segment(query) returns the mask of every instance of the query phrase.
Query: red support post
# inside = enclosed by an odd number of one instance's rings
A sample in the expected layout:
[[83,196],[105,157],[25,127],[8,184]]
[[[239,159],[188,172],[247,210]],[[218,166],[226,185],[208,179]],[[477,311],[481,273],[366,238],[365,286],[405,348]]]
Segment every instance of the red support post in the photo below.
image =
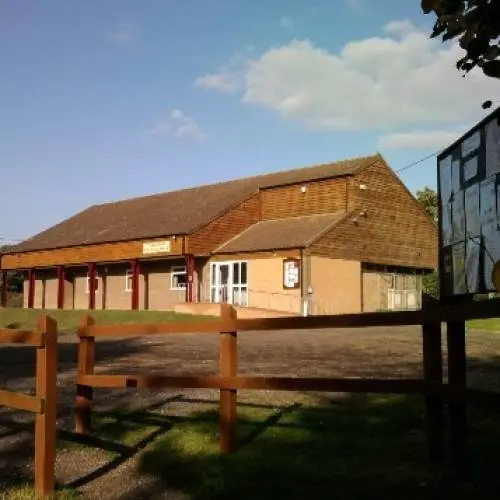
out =
[[2,271],[1,281],[2,279],[0,294],[0,306],[2,307],[6,307],[7,305],[7,271],[3,270],[5,271]]
[[88,279],[89,287],[88,285],[89,293],[89,297],[88,306],[89,310],[95,309],[95,303],[96,281],[96,263],[88,263]]
[[65,270],[64,266],[57,266],[57,283],[58,281],[57,290],[57,309],[64,309],[65,283]]
[[28,272],[28,308],[34,308],[35,286],[35,270],[33,269],[29,269]]
[[190,303],[193,302],[194,282],[194,277],[195,259],[193,255],[185,255],[186,265],[187,280],[186,295],[186,302]]
[[138,260],[134,260],[131,262],[132,274],[132,281],[131,304],[131,310],[139,310],[139,278],[140,268]]

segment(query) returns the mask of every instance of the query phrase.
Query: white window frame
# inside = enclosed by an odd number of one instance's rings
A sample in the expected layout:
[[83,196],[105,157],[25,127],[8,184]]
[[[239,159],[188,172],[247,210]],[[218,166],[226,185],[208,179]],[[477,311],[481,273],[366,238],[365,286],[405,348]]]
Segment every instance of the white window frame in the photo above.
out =
[[187,277],[187,266],[183,265],[176,265],[170,267],[170,290],[179,291],[185,291],[187,288],[187,281],[185,285],[181,286],[174,286],[174,277],[177,276],[182,275],[186,275],[186,279]]
[[132,292],[133,286],[133,274],[132,270],[126,270],[125,273],[125,292]]
[[[89,273],[87,271],[86,280],[86,292],[84,293],[89,294],[90,292],[89,284],[90,280]],[[99,275],[96,271],[95,273],[95,280],[97,281],[98,285],[95,291],[95,293],[99,293],[99,288],[100,290],[99,283]]]

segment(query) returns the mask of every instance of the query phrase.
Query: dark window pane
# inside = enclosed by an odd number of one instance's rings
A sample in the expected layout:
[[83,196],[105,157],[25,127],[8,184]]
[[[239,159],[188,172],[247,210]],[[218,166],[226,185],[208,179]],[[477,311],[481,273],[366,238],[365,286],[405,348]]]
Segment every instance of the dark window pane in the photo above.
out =
[[240,283],[246,285],[247,283],[247,264],[246,262],[242,262],[241,265],[241,279]]
[[239,263],[233,263],[233,282],[234,284],[238,284],[239,282]]

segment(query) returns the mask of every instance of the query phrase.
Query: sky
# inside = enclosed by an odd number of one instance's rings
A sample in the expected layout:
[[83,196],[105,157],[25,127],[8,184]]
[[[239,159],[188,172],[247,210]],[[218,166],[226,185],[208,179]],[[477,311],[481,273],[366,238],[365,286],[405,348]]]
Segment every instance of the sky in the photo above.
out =
[[[323,163],[380,152],[396,171],[447,146],[488,113],[480,108],[484,99],[500,100],[499,82],[474,71],[463,78],[454,65],[461,53],[455,42],[446,44],[428,38],[434,19],[421,13],[419,0],[211,0],[88,0],[80,3],[63,0],[0,0],[0,242],[22,240],[69,217],[91,205],[251,175]],[[413,192],[425,186],[436,187],[436,159],[431,158],[399,173],[402,180]]]

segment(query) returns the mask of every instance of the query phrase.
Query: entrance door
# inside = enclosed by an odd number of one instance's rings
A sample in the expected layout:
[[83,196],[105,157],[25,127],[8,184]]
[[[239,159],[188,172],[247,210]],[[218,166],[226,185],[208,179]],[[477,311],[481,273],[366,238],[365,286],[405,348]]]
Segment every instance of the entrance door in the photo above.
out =
[[248,305],[247,268],[247,262],[236,261],[238,262],[220,262],[212,263],[211,268],[211,302],[216,303],[227,303],[244,306]]
[[211,267],[211,302],[216,303],[224,303],[228,302],[228,288],[230,280],[230,265],[222,263],[214,263]]

